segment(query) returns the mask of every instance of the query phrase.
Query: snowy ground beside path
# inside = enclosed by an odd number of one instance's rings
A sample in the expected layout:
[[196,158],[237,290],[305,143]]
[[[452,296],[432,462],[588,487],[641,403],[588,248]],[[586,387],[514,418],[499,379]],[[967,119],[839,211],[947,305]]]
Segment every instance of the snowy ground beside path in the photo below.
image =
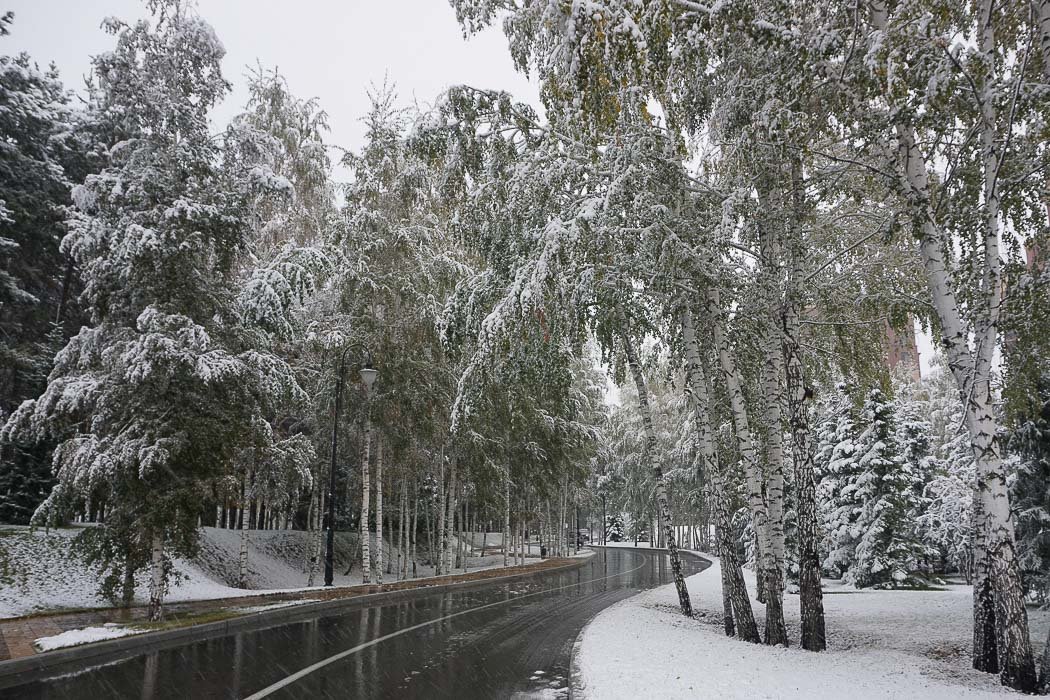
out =
[[[109,607],[110,603],[97,595],[99,575],[80,558],[73,546],[73,538],[83,530],[78,527],[46,530],[0,526],[0,619],[49,611]],[[228,584],[237,576],[240,531],[210,528],[203,528],[200,556],[193,561],[175,559],[175,567],[179,577],[169,590],[166,601],[171,603],[313,590],[320,587],[323,571],[318,572],[317,586],[308,589],[305,559],[309,532],[287,530],[249,531],[249,588],[238,588]],[[350,575],[343,575],[354,548],[345,533],[338,533],[335,586],[361,585],[360,565],[356,563]],[[503,554],[489,554],[484,557],[467,557],[468,573],[503,566]],[[135,602],[144,605],[149,599],[145,571],[137,579]],[[434,576],[433,568],[417,561],[416,580]],[[397,577],[385,573],[384,582],[393,582]],[[531,556],[525,563],[530,564],[540,560]],[[452,574],[464,573],[458,567]]]
[[146,632],[148,630],[124,627],[114,624],[107,624],[100,627],[89,627],[66,631],[56,635],[39,638],[34,641],[34,646],[41,652],[83,644],[117,638]]
[[[690,620],[680,615],[673,584],[639,594],[600,613],[583,632],[576,661],[586,697],[603,699],[648,697],[683,698],[695,697],[804,699],[877,698],[1000,698],[1016,694],[999,686],[997,677],[970,669],[971,588],[951,585],[946,591],[858,591],[827,582],[825,599],[830,651],[821,654],[746,644],[724,636],[721,625],[720,571],[716,559],[712,567],[687,579],[698,619]],[[789,594],[785,602],[792,641],[798,640],[798,598]],[[1033,640],[1043,641],[1049,621],[1047,613],[1030,611]],[[752,602],[760,627],[763,606]],[[754,592],[754,577],[746,570],[750,590]]]

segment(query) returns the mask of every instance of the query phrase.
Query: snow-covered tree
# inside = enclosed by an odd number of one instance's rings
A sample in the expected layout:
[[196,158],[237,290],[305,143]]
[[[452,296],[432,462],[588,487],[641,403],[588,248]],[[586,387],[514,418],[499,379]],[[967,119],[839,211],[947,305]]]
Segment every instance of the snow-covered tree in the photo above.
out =
[[845,578],[860,587],[904,587],[918,585],[923,581],[916,573],[923,550],[914,527],[913,519],[918,510],[916,502],[916,478],[897,441],[893,406],[880,389],[874,387],[866,397],[860,424],[862,428],[854,446],[857,473],[846,487],[856,500],[856,517],[849,527],[856,539],[854,558]]
[[76,262],[84,284],[82,300],[92,319],[60,352],[45,391],[38,399],[23,403],[5,425],[6,436],[52,437],[59,441],[52,462],[58,484],[36,513],[42,522],[59,516],[70,498],[104,488],[108,508],[105,524],[97,536],[102,567],[130,572],[150,564],[150,618],[160,618],[172,553],[191,554],[195,548],[201,505],[213,482],[224,474],[260,405],[295,383],[286,365],[245,347],[238,329],[238,307],[230,289],[234,264],[248,237],[244,184],[266,188],[270,182],[232,181],[219,169],[218,148],[208,129],[208,111],[230,89],[219,68],[225,50],[210,26],[177,0],[150,2],[155,21],[129,25],[112,18],[104,25],[116,38],[116,48],[94,58],[102,119],[110,123],[116,139],[108,145],[109,165],[73,189],[74,203],[62,249]]

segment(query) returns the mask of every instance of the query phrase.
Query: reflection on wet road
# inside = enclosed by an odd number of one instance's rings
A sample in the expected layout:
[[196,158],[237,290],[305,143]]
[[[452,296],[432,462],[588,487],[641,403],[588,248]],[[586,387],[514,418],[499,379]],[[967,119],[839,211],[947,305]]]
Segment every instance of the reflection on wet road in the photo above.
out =
[[[670,582],[670,568],[666,553],[632,549],[599,550],[583,567],[467,591],[442,593],[367,608],[336,610],[289,622],[195,642],[2,690],[0,697],[37,698],[240,698],[264,691],[272,698],[431,698],[566,697],[570,651],[578,632],[600,610],[643,589]],[[687,575],[703,569],[707,562],[686,555],[682,561]]]

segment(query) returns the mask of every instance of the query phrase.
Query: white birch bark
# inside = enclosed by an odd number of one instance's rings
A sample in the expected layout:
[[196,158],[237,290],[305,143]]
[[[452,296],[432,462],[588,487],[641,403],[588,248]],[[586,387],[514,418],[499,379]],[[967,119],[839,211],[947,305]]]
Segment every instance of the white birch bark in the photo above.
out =
[[323,489],[317,481],[315,488],[312,510],[309,521],[311,526],[310,541],[307,548],[310,553],[308,566],[309,570],[307,587],[314,587],[318,573],[322,540],[322,534],[321,521],[323,509]]
[[792,175],[792,216],[787,240],[789,261],[787,292],[783,309],[783,346],[791,435],[791,447],[795,485],[798,538],[799,590],[801,624],[800,641],[801,647],[812,652],[826,650],[826,634],[821,582],[821,566],[819,552],[814,456],[808,399],[812,396],[806,385],[801,347],[801,316],[803,308],[802,286],[804,278],[803,257],[805,252],[800,216],[803,185],[799,163],[794,161]]
[[711,401],[697,342],[692,313],[687,309],[681,313],[684,353],[686,362],[687,384],[696,419],[700,452],[705,476],[712,488],[715,507],[718,513],[718,524],[719,530],[718,553],[721,561],[722,583],[725,590],[725,599],[730,602],[731,608],[727,613],[726,631],[731,637],[736,631],[744,641],[757,643],[761,640],[748,596],[741,566],[732,540],[724,478],[716,452],[713,430],[710,423]]
[[163,616],[163,603],[165,590],[164,563],[164,540],[162,534],[154,534],[151,539],[151,554],[149,588],[149,597],[148,620],[153,621],[161,620]]
[[673,530],[673,522],[668,502],[666,487],[662,467],[657,460],[657,440],[652,420],[647,388],[638,358],[631,341],[625,332],[623,340],[629,367],[634,379],[638,395],[639,408],[646,437],[645,446],[646,457],[650,462],[655,484],[656,497],[662,526],[665,532],[672,573],[682,611],[688,617],[692,616],[691,602],[682,571],[680,558]]
[[244,506],[246,493],[242,481],[242,506],[239,523],[240,535],[239,568],[238,587],[243,588],[247,587],[248,535],[248,519],[245,515],[245,510]]
[[510,533],[510,466],[508,462],[504,485],[504,517],[503,540],[503,566],[507,567],[509,563]]
[[[371,425],[370,410],[366,408],[363,457],[362,462],[362,500],[360,524],[360,537],[362,557],[362,580],[365,585],[371,583],[370,521],[371,509],[370,499],[371,491],[370,465]],[[329,526],[334,528],[334,522]]]
[[[896,150],[893,154],[901,180],[900,184],[910,202],[916,202],[914,215],[921,229],[919,249],[934,309],[940,322],[941,342],[964,404],[965,418],[975,456],[977,476],[975,485],[984,522],[975,521],[975,528],[984,530],[986,554],[978,560],[975,555],[974,588],[975,642],[983,646],[972,650],[975,668],[988,671],[998,670],[1003,684],[1019,690],[1033,691],[1037,681],[1019,568],[1016,555],[1005,470],[1002,463],[991,375],[991,360],[997,340],[997,327],[1001,290],[999,251],[997,169],[1000,164],[994,133],[994,103],[982,97],[982,147],[985,157],[983,307],[977,310],[974,331],[976,347],[971,351],[966,325],[957,301],[956,282],[947,264],[944,238],[931,205],[926,161],[917,144],[914,127],[900,115],[895,121]],[[983,0],[979,7],[980,51],[987,54],[994,48],[994,21],[992,0]],[[878,0],[871,5],[871,21],[876,30],[885,31],[889,22],[885,2]],[[995,645],[982,633],[990,610],[994,610]],[[986,599],[990,594],[995,599],[991,606]]]
[[452,556],[456,503],[457,474],[458,460],[454,450],[450,462],[449,487],[446,506],[448,510],[445,519],[445,530],[442,536],[443,540],[442,567],[444,573],[452,573],[453,560]]
[[376,483],[375,487],[376,493],[376,582],[382,585],[384,574],[384,546],[383,527],[384,523],[383,510],[383,443],[381,435],[376,435]]
[[444,450],[443,447],[440,453],[438,488],[439,496],[437,523],[437,549],[435,565],[435,574],[440,575],[445,572],[443,568],[444,559],[445,543],[446,499],[445,463]]
[[399,533],[398,537],[396,579],[401,580],[408,577],[405,573],[405,568],[407,564],[407,545],[406,534],[407,504],[407,489],[405,480],[402,477],[399,504]]
[[766,644],[786,644],[787,640],[782,605],[782,589],[775,584],[779,578],[771,541],[767,506],[763,492],[763,475],[759,466],[748,414],[742,390],[742,381],[728,342],[723,323],[720,294],[716,287],[707,289],[705,299],[706,319],[709,325],[720,368],[729,398],[735,433],[744,470],[748,501],[758,550],[759,582],[765,591],[766,605]]

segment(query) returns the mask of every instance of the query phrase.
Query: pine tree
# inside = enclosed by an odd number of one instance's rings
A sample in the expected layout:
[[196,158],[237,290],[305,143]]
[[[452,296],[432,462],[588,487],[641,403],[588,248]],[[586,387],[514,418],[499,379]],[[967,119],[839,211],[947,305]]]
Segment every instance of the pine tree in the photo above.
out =
[[1025,582],[1034,598],[1044,603],[1050,598],[1050,514],[1050,404],[1050,375],[1045,375],[1037,385],[1042,404],[1031,406],[1028,412],[1019,416],[1009,441],[1010,448],[1016,454],[1018,462],[1016,476],[1012,486],[1012,494],[1017,512],[1016,516],[1020,562],[1025,575]]
[[[38,395],[44,388],[55,355],[82,320],[76,302],[78,283],[72,262],[59,250],[71,182],[85,175],[89,164],[100,160],[92,151],[91,118],[71,105],[70,97],[53,66],[43,71],[25,53],[17,56],[0,56],[0,424],[24,400]],[[25,524],[54,483],[50,470],[51,441],[0,443],[0,521]],[[8,34],[14,16],[10,12],[0,17],[0,37]]]
[[820,439],[817,456],[820,474],[818,499],[822,505],[822,517],[826,539],[827,554],[822,565],[825,570],[841,578],[855,566],[858,535],[856,526],[860,516],[861,498],[855,483],[860,472],[857,458],[856,431],[850,411],[848,401],[842,396],[838,401],[833,402],[819,429]]
[[245,348],[236,301],[230,291],[233,266],[249,235],[245,214],[252,187],[269,186],[250,177],[232,180],[218,168],[218,147],[208,128],[208,110],[230,90],[219,68],[224,50],[211,27],[176,0],[150,2],[156,21],[128,25],[111,18],[105,28],[117,38],[116,49],[93,59],[100,90],[100,118],[110,123],[118,137],[109,147],[110,165],[73,189],[74,204],[63,248],[78,264],[92,321],[60,353],[42,397],[22,404],[5,426],[5,436],[56,437],[54,469],[58,483],[35,517],[44,522],[59,517],[73,499],[103,489],[107,505],[106,524],[92,535],[94,552],[104,570],[130,572],[150,564],[150,618],[160,618],[173,554],[193,554],[202,503],[248,437],[243,433],[264,404],[295,384],[284,364]]
[[893,406],[880,389],[873,387],[865,400],[862,423],[864,429],[858,437],[854,451],[857,473],[848,486],[856,500],[856,519],[849,528],[856,538],[855,559],[845,577],[859,587],[900,587],[920,585],[923,581],[916,573],[918,561],[923,552],[911,519],[917,510],[915,493],[916,479],[896,440]]

